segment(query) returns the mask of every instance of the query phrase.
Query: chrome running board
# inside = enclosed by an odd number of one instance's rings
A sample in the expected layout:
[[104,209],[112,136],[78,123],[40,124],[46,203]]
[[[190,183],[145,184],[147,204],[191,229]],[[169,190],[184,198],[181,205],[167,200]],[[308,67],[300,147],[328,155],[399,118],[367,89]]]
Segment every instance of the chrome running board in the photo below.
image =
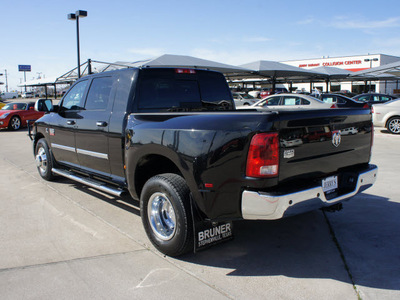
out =
[[121,189],[108,186],[104,183],[100,181],[93,179],[85,177],[82,177],[72,172],[66,170],[53,168],[52,171],[54,174],[62,176],[72,180],[86,185],[104,192],[115,196],[121,196],[124,192],[125,191]]

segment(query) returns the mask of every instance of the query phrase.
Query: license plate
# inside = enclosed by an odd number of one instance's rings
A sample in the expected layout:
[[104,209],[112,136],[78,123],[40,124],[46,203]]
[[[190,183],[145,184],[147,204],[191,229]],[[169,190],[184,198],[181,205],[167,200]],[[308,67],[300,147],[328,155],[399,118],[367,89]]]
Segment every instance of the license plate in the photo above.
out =
[[322,180],[322,186],[323,190],[325,193],[329,193],[332,192],[338,188],[338,177],[336,176],[332,176]]

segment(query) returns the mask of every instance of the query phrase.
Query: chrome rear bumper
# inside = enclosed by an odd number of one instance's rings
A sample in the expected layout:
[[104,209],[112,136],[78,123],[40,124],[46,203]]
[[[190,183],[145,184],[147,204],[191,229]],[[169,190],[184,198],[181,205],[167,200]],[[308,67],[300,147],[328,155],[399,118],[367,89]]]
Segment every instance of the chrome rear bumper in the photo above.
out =
[[359,173],[355,189],[351,192],[328,200],[323,191],[322,186],[318,186],[310,189],[300,191],[293,193],[281,195],[274,195],[261,192],[247,191],[245,190],[242,194],[242,215],[244,219],[253,220],[270,220],[279,219],[285,216],[295,215],[327,206],[330,206],[341,201],[347,200],[370,187],[375,183],[378,171],[378,167],[371,164],[368,170]]

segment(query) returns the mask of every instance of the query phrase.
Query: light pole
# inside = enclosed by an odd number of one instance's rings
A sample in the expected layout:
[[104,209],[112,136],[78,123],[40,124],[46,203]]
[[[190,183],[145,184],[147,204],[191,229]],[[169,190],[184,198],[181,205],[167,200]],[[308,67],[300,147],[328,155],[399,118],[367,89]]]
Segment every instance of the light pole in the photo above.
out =
[[74,13],[72,13],[68,14],[68,19],[71,20],[76,20],[77,36],[77,54],[78,72],[78,78],[82,77],[81,76],[80,71],[80,55],[79,36],[79,18],[87,17],[87,11],[81,10],[79,10]]
[[[370,70],[372,67],[372,61],[378,61],[378,58],[367,58],[363,60],[366,62],[370,62]],[[371,88],[372,80],[370,80],[370,83],[369,92],[371,92]]]

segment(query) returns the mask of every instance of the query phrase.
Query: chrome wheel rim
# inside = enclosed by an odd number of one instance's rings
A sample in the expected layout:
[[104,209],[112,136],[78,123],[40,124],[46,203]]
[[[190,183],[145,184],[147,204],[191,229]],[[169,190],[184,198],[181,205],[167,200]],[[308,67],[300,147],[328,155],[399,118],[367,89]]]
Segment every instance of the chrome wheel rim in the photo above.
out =
[[400,133],[400,119],[395,119],[391,121],[390,120],[389,126],[389,130],[394,133]]
[[46,173],[47,167],[48,166],[47,157],[46,153],[43,147],[40,147],[38,150],[36,157],[36,164],[41,174],[42,174]]
[[12,117],[11,123],[11,127],[15,130],[19,129],[21,124],[20,119],[16,117],[14,117],[13,119]]
[[162,193],[154,193],[149,200],[147,213],[151,228],[155,235],[162,240],[166,241],[172,239],[176,231],[176,218],[174,209],[170,201],[166,195]]

